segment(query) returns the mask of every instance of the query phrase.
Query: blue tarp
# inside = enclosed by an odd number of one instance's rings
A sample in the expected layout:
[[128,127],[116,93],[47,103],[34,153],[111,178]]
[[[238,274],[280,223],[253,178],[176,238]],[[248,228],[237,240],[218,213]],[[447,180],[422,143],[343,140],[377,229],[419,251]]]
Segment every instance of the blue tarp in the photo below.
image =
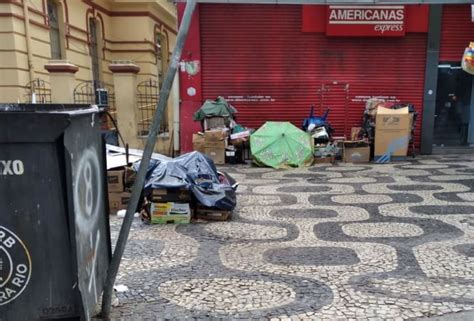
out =
[[[220,175],[217,170],[212,160],[206,156],[198,152],[191,152],[169,160],[161,160],[151,159],[145,182],[145,190],[163,188],[186,188],[191,191],[199,202],[204,206],[217,208],[230,211],[234,209],[236,205],[236,193],[233,187],[235,181],[227,174]],[[137,171],[141,162],[134,163],[134,170]]]

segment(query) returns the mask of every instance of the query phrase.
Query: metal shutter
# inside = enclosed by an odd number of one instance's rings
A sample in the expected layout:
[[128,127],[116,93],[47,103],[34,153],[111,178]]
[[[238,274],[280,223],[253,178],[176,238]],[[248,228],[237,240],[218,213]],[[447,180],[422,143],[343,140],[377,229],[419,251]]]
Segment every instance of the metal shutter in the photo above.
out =
[[461,62],[462,57],[464,50],[469,44],[469,42],[474,41],[474,24],[471,20],[471,5],[443,5],[442,25],[440,51],[440,61],[445,62]]
[[[414,103],[421,116],[423,99],[426,47],[426,34],[410,33],[400,38],[387,38],[327,37],[323,34],[301,32],[302,12],[300,5],[236,5],[200,4],[202,76],[203,99],[212,99],[217,96],[232,97],[244,97],[232,102],[238,109],[238,122],[251,127],[257,128],[268,120],[290,121],[299,127],[309,112],[310,105],[314,103],[319,113],[322,95],[323,105],[331,108],[329,119],[336,131],[335,136],[349,135],[351,127],[360,125],[365,104],[359,96],[384,96],[395,97],[400,101]],[[343,84],[348,84],[347,104]],[[330,88],[321,95],[321,87]],[[419,142],[420,125],[416,133]]]

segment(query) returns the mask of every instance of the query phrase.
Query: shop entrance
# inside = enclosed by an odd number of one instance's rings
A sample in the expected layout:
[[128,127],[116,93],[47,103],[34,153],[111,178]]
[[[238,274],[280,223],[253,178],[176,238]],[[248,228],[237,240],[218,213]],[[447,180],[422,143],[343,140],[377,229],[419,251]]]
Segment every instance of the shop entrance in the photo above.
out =
[[470,117],[470,105],[471,99],[472,77],[461,69],[460,64],[441,64],[438,68],[438,78],[434,130],[434,138],[433,142],[435,146],[439,147],[468,145],[468,136]]

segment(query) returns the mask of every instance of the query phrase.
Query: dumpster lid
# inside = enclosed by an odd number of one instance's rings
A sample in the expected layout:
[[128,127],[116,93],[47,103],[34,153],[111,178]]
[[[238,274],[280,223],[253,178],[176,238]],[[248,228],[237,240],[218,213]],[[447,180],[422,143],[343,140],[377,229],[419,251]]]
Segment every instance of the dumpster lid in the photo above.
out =
[[83,104],[23,104],[13,103],[11,104],[0,104],[0,113],[5,112],[14,112],[37,113],[56,113],[74,115],[85,114],[90,113],[99,112],[99,109],[97,105]]

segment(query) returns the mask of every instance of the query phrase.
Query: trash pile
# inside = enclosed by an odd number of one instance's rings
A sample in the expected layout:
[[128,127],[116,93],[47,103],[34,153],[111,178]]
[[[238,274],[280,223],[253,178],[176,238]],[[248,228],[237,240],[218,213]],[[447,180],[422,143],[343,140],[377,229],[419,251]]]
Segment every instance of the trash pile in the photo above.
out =
[[367,100],[361,126],[351,128],[350,137],[342,136],[334,136],[334,131],[328,119],[329,107],[321,116],[315,115],[314,106],[311,106],[309,117],[304,120],[301,130],[287,122],[267,122],[250,137],[250,144],[254,165],[277,168],[284,168],[304,166],[314,164],[333,164],[337,161],[349,163],[369,163],[372,159],[377,163],[387,163],[394,159],[406,157],[410,145],[414,153],[414,146],[413,138],[417,116],[414,106],[410,104],[403,104],[389,105],[383,99],[374,98]]
[[247,157],[249,147],[248,143],[252,130],[244,127],[238,124],[235,119],[237,109],[226,101],[223,97],[217,97],[217,100],[207,100],[193,116],[193,120],[201,122],[202,131],[194,134],[192,140],[193,146],[193,150],[205,154],[211,158],[215,164],[222,165],[227,163],[234,164],[244,162]]
[[[232,177],[225,173],[218,172],[212,160],[198,152],[192,152],[173,159],[155,154],[150,161],[140,203],[136,210],[146,224],[176,224],[189,223],[194,220],[213,220],[224,221],[230,219],[232,212],[236,206],[236,189],[238,185]],[[132,156],[134,161],[130,167],[130,161],[118,162],[113,160],[113,154],[109,149],[120,150],[120,148],[108,146],[108,161],[115,167],[108,170],[109,207],[110,214],[127,208],[129,202],[131,189],[140,165],[140,160],[136,160],[137,156]]]

